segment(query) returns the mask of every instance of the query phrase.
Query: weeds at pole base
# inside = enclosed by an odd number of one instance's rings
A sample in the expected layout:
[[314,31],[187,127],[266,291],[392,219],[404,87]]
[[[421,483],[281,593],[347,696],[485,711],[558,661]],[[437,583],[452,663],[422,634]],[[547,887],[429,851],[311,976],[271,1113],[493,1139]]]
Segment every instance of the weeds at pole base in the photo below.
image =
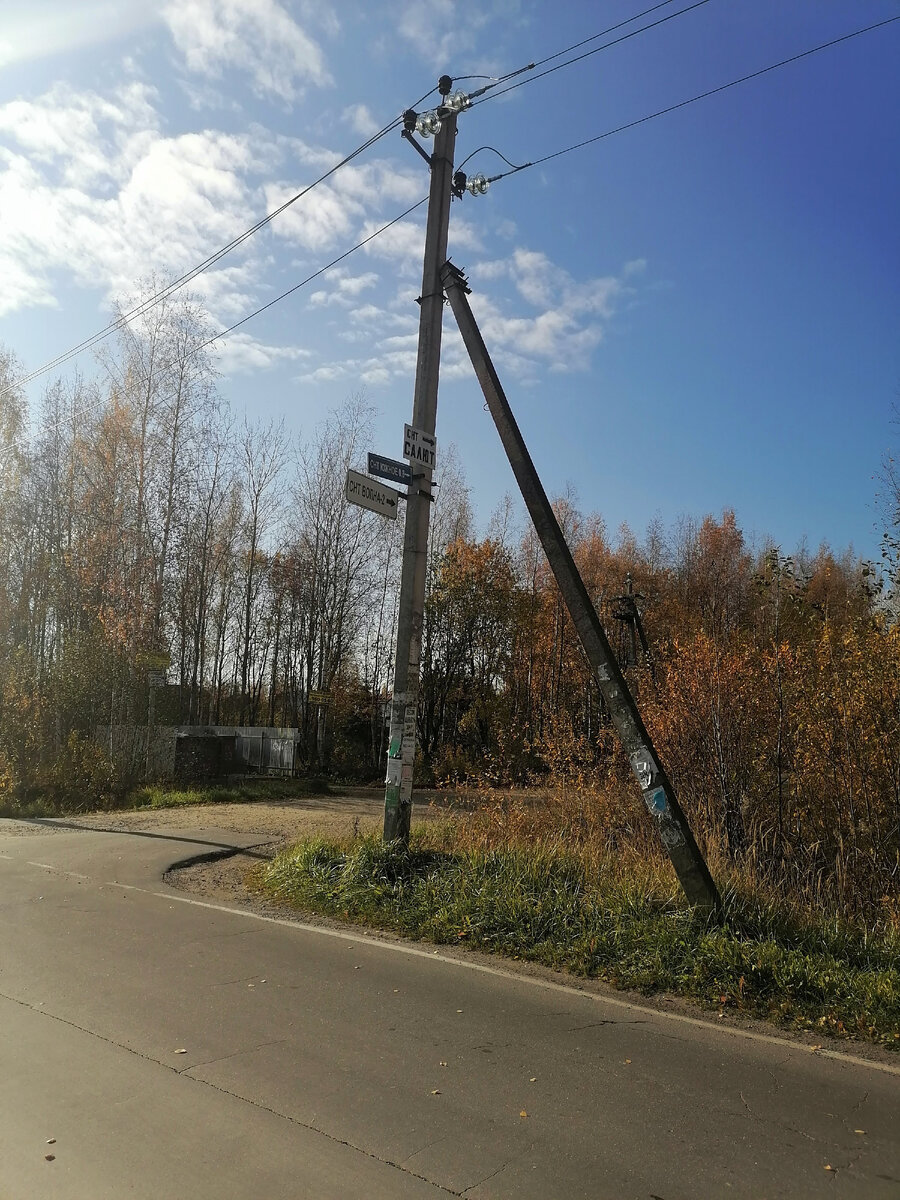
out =
[[656,865],[601,858],[590,864],[550,842],[481,849],[454,845],[452,823],[416,829],[408,850],[370,837],[341,841],[316,838],[303,841],[256,871],[253,885],[283,904],[441,945],[465,945],[646,993],[667,992],[692,998],[707,1006],[833,1036],[870,1041],[900,1051],[900,936],[896,929],[875,934],[832,917],[805,915],[743,886],[736,877],[724,881],[725,923],[718,928],[683,904],[673,877]]

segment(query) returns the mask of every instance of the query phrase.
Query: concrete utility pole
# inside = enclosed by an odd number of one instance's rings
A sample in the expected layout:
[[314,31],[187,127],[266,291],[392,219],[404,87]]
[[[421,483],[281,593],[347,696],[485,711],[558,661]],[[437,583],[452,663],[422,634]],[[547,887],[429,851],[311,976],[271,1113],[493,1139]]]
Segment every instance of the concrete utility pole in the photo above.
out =
[[646,805],[689,902],[718,918],[722,908],[719,894],[669,780],[661,766],[634,699],[614,655],[538,475],[492,363],[466,298],[469,289],[462,273],[448,261],[441,270],[441,278],[467,350],[525,502],[620,739],[626,751]]
[[[408,489],[395,664],[385,796],[384,840],[408,842],[412,807],[412,779],[416,745],[416,722],[420,658],[426,585],[427,549],[430,516],[432,469],[417,464]],[[439,269],[446,259],[457,115],[440,109],[441,126],[436,136],[431,161],[431,179],[425,244],[417,362],[412,419],[413,427],[433,436],[435,432],[441,343],[443,295]],[[439,86],[443,97],[449,93],[453,81],[444,76]]]

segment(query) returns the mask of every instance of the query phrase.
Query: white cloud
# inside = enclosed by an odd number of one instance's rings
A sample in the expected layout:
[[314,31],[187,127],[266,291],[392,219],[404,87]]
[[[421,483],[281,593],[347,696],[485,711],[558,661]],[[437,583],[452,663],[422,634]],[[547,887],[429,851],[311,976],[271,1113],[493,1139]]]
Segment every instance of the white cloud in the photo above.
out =
[[[16,101],[0,108],[0,129],[9,144],[0,147],[0,273],[8,283],[0,293],[0,311],[52,302],[54,273],[63,271],[81,285],[105,291],[107,296],[128,293],[151,268],[163,275],[179,275],[239,233],[261,206],[259,191],[249,180],[265,163],[258,131],[238,136],[210,131],[169,138],[162,136],[153,103],[155,92],[134,82],[118,91],[115,100],[59,86],[32,102]],[[217,315],[229,316],[237,299],[246,299],[249,264],[245,256],[199,278],[196,285]]]
[[93,92],[77,92],[65,84],[57,84],[35,101],[15,100],[0,108],[0,131],[25,152],[30,162],[56,167],[63,183],[79,188],[96,187],[125,179],[156,134],[158,119],[153,103],[156,97],[155,90],[135,80],[119,88],[114,102]]
[[542,363],[555,372],[589,369],[591,353],[603,339],[606,322],[613,316],[618,302],[634,290],[625,282],[645,267],[642,259],[623,267],[621,278],[615,276],[595,277],[580,281],[551,261],[546,254],[520,246],[506,259],[478,263],[471,269],[472,278],[493,283],[508,279],[518,295],[529,307],[538,311],[532,314],[510,313],[510,301],[502,302],[477,288],[473,289],[472,306],[478,317],[487,343],[516,374],[533,372],[535,364]]
[[[317,185],[273,222],[273,231],[293,244],[312,251],[343,247],[350,240],[360,241],[386,222],[382,219],[369,219],[359,231],[358,223],[374,210],[389,204],[406,207],[421,195],[422,183],[418,176],[395,169],[389,163],[376,161],[362,165],[348,164],[326,181]],[[266,198],[268,212],[278,208],[302,189],[295,183],[278,183],[267,186]],[[326,152],[312,151],[319,160],[318,170]],[[297,152],[308,158],[311,148],[303,147]],[[333,157],[329,151],[329,165],[333,165]],[[393,257],[385,251],[382,257]],[[391,212],[387,219],[397,214]],[[386,234],[376,240],[381,242]]]
[[[604,338],[606,326],[620,303],[635,293],[629,280],[646,265],[625,264],[620,275],[577,279],[543,253],[519,246],[508,259],[477,263],[470,273],[477,283],[470,301],[494,361],[522,383],[536,383],[545,372],[589,371],[592,354]],[[396,379],[413,377],[416,362],[417,320],[409,311],[415,293],[401,283],[391,303],[368,303],[346,310],[350,321],[338,334],[347,346],[376,346],[375,353],[322,364],[302,376],[305,381],[314,383],[352,375],[372,385],[381,385]],[[453,320],[445,317],[441,373],[447,379],[469,377],[472,368]],[[421,229],[409,229],[380,250],[393,258],[402,271],[408,260],[421,269]],[[463,237],[477,241],[477,232],[463,229]]]
[[[392,261],[400,273],[417,275],[421,278],[425,231],[424,224],[408,219],[392,226],[366,245],[365,252],[367,256]],[[364,223],[360,237],[366,237],[375,232],[384,223],[370,220]]]
[[379,276],[373,272],[367,272],[358,276],[349,276],[335,268],[329,275],[329,281],[332,285],[332,291],[318,290],[309,297],[309,304],[313,307],[326,307],[337,306],[349,309],[361,292],[372,287],[378,282]]
[[[448,61],[473,53],[478,45],[478,35],[496,15],[508,20],[509,3],[493,4],[484,0],[461,3],[457,0],[432,0],[427,4],[412,0],[404,8],[397,24],[398,34],[408,42],[421,58],[444,69]],[[490,73],[494,66],[480,51],[473,70]]]
[[355,132],[366,138],[370,137],[379,130],[380,126],[371,113],[367,105],[360,103],[348,107],[343,110],[342,119]]
[[16,63],[37,60],[62,52],[71,53],[81,48],[105,43],[137,32],[160,21],[160,0],[44,0],[40,3],[32,3],[15,6],[9,1],[3,7],[3,37],[0,41],[0,68]]
[[321,86],[331,82],[321,48],[300,26],[277,0],[171,0],[162,11],[177,47],[182,53],[190,70],[217,79],[226,68],[238,68],[251,76],[254,89],[259,95],[274,95],[288,102],[296,99],[305,83]]
[[218,351],[217,366],[226,373],[246,372],[269,368],[281,362],[302,360],[310,356],[310,350],[286,345],[280,347],[269,345],[243,331],[238,331],[217,342]]
[[[53,303],[59,277],[112,297],[127,295],[151,269],[166,279],[185,273],[299,189],[298,183],[271,183],[273,173],[295,170],[297,159],[334,163],[336,153],[253,126],[237,135],[210,129],[165,137],[156,107],[159,98],[153,89],[133,80],[109,97],[60,85],[31,101],[19,100],[0,107],[0,270],[0,312]],[[190,284],[219,326],[228,326],[259,304],[261,281],[273,265],[272,238],[292,242],[312,255],[290,265],[305,276],[333,250],[343,250],[388,220],[371,216],[382,206],[398,207],[419,196],[422,182],[416,173],[377,160],[344,166],[332,179],[305,195],[265,230]],[[378,273],[363,263],[355,273],[341,267],[328,272],[312,299],[313,307],[359,310],[362,321],[389,320],[375,304],[367,316],[359,301],[379,283]],[[228,360],[242,367],[263,353],[256,344],[240,342]],[[383,247],[387,258],[405,257],[406,242]],[[421,271],[421,247],[408,264],[413,278]],[[411,230],[413,243],[421,238],[421,227]]]

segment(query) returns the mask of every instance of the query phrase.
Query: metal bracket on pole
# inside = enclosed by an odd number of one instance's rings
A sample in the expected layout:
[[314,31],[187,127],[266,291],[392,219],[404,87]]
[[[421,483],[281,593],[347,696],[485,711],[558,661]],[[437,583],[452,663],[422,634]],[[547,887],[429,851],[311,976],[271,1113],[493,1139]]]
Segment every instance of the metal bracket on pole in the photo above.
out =
[[417,151],[430,167],[432,164],[432,158],[419,144],[412,135],[410,130],[405,129],[401,131],[401,137],[408,141],[411,146]]
[[719,894],[669,780],[661,766],[634,699],[614,655],[538,475],[466,299],[470,290],[462,273],[448,261],[441,269],[441,279],[490,411],[537,532],[642,793],[643,798],[690,904],[718,918],[722,912]]

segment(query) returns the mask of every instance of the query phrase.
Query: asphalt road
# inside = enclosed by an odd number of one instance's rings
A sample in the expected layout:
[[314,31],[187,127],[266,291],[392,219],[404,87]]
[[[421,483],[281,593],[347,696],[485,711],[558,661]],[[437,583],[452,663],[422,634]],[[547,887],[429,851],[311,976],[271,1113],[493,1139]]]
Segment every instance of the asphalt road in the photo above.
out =
[[429,950],[271,919],[197,900],[164,885],[162,875],[173,862],[254,838],[221,831],[103,833],[60,828],[25,837],[9,836],[0,820],[0,1191],[1,1200],[192,1199],[332,1200],[454,1196],[605,1200],[764,1197],[900,1197],[900,1067],[816,1052],[775,1036],[756,1036],[444,956]]

